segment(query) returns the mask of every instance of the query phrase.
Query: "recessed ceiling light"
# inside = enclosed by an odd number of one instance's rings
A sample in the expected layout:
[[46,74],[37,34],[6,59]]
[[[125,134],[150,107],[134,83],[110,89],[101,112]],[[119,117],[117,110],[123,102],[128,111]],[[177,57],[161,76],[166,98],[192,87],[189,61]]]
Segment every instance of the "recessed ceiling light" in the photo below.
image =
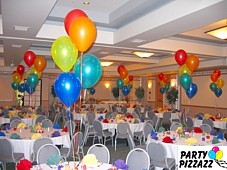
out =
[[103,67],[109,66],[113,64],[113,62],[101,62],[101,66],[105,66]]
[[29,27],[23,26],[14,26],[13,29],[17,31],[28,31],[29,29]]
[[146,52],[144,52],[134,51],[133,54],[140,57],[147,58],[153,55],[154,55],[154,53]]
[[223,40],[227,40],[227,26],[223,26],[225,27],[217,28],[217,29],[206,32],[204,33],[211,35],[215,37]]
[[137,43],[141,43],[146,41],[147,40],[139,39],[135,39],[130,42]]
[[102,51],[102,52],[99,53],[103,55],[109,54],[110,53],[106,51]]
[[91,3],[87,1],[84,1],[83,4],[85,5],[89,5]]

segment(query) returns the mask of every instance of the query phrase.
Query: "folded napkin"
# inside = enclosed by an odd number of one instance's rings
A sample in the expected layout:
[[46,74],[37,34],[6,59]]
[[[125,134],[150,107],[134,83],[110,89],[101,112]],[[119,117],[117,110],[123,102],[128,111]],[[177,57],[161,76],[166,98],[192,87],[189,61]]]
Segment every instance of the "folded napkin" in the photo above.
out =
[[196,133],[203,133],[203,130],[199,127],[194,127],[193,131]]
[[157,135],[153,129],[152,129],[150,133],[150,137],[151,136]]
[[224,140],[224,137],[222,132],[219,132],[217,136],[218,139]]
[[141,122],[145,122],[145,119],[143,118],[140,119]]
[[32,167],[32,163],[26,159],[22,159],[24,160],[19,160],[21,161],[17,164],[16,168],[17,166],[17,170],[30,170]]
[[214,129],[212,129],[210,133],[210,135],[215,136],[217,135],[217,131]]
[[158,132],[159,133],[166,131],[165,130],[165,128],[163,127],[159,127]]
[[139,123],[141,122],[137,119],[134,119],[134,123],[133,121],[134,124]]
[[207,113],[205,113],[204,116],[204,118],[208,118],[212,116],[211,114]]
[[152,139],[157,140],[158,140],[157,133],[153,130],[151,130],[150,135]]
[[21,139],[19,135],[16,133],[12,133],[10,137],[10,139]]
[[61,128],[59,124],[54,124],[53,127],[55,129],[60,129]]
[[197,119],[199,120],[203,120],[203,117],[202,116],[198,116]]
[[104,113],[107,113],[108,110],[105,110]]
[[212,119],[210,120],[215,121],[215,119],[213,116],[209,117],[209,119]]
[[99,116],[98,119],[100,121],[102,121],[104,119],[103,116]]
[[134,118],[134,116],[130,114],[126,116],[128,117],[126,118]]
[[159,113],[159,111],[155,110],[154,109],[154,113]]
[[41,138],[43,136],[39,133],[36,133],[32,135],[31,138],[33,140],[35,140]]
[[26,126],[26,124],[21,122],[21,124],[20,122],[17,126],[18,129],[24,129]]
[[5,136],[5,133],[0,131],[0,136]]
[[173,143],[173,141],[169,136],[165,136],[167,137],[163,138],[162,142],[167,143]]
[[216,144],[220,142],[219,141],[217,137],[213,137],[212,142],[212,144]]
[[50,135],[53,137],[56,137],[61,136],[60,132],[58,131],[56,131]]
[[115,161],[114,161],[113,165],[119,170],[128,170],[128,166],[125,162],[124,160],[119,159]]
[[185,144],[188,145],[192,145],[197,143],[197,139],[193,138],[189,138],[185,140]]
[[3,130],[9,130],[10,129],[10,125],[6,124],[3,128]]
[[108,119],[103,119],[103,123],[109,123]]
[[62,131],[63,132],[68,132],[68,127],[67,126],[63,128]]
[[52,155],[49,159],[48,157],[47,164],[48,165],[56,165],[61,161],[62,157],[61,156],[56,154],[57,155]]

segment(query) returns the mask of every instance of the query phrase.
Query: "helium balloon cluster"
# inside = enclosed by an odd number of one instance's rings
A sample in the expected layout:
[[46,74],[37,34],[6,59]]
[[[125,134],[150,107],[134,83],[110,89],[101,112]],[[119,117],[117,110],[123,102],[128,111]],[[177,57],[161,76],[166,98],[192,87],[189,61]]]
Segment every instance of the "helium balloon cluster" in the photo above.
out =
[[118,75],[119,73],[120,78],[117,79],[116,83],[118,88],[121,89],[122,89],[122,91],[124,95],[125,96],[126,96],[130,93],[132,86],[133,82],[133,78],[135,78],[131,75],[128,75],[128,72],[124,65],[119,65],[117,69]]
[[188,97],[189,98],[190,98],[194,97],[197,92],[197,85],[193,83],[192,84],[192,79],[191,74],[198,68],[199,64],[199,60],[197,56],[195,55],[187,55],[187,54],[184,50],[180,49],[175,54],[175,59],[179,66],[180,66],[178,72],[178,73],[180,77],[180,83],[181,85],[185,90]]
[[[30,94],[34,93],[36,87],[39,81],[39,77],[40,79],[42,75],[42,71],[46,68],[46,61],[45,57],[41,56],[37,56],[31,51],[26,51],[24,55],[24,61],[28,67],[30,67],[29,71],[28,69],[28,73],[27,77],[24,75],[25,69],[26,68],[22,65],[18,65],[17,70],[13,72],[13,82],[11,85],[14,90],[17,90],[22,93],[26,91],[29,95]],[[26,83],[20,83],[23,79],[24,78],[28,78],[27,79]]]
[[218,97],[222,95],[222,88],[224,85],[224,80],[220,78],[221,74],[221,71],[219,69],[215,69],[211,75],[210,73],[210,76],[212,83],[210,83],[210,87],[211,91],[213,91],[216,96]]
[[169,90],[170,86],[170,79],[166,74],[165,76],[162,72],[158,74],[159,84],[160,82],[161,88],[159,90],[161,94],[163,94],[167,91]]

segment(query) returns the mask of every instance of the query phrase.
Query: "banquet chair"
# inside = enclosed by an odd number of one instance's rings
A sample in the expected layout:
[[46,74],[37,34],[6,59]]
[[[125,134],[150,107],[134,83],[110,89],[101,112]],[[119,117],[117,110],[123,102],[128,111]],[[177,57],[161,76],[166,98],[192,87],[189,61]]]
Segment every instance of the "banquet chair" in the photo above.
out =
[[87,154],[93,154],[95,155],[97,160],[99,161],[97,162],[105,163],[109,164],[110,158],[110,154],[109,150],[105,145],[101,144],[94,144],[88,149]]
[[140,117],[141,111],[141,107],[140,106],[136,106],[134,110]]
[[157,131],[159,124],[159,120],[158,116],[155,115],[152,120],[154,124],[153,125],[153,126],[155,130],[156,131]]
[[35,112],[38,116],[39,115],[42,113],[42,107],[40,106],[38,106]]
[[150,163],[155,167],[157,167],[171,169],[173,168],[175,170],[176,166],[175,159],[171,158],[167,158],[167,152],[165,146],[162,144],[152,140],[147,146],[147,150],[148,154],[150,157]]
[[148,119],[151,120],[154,118],[155,114],[152,110],[149,110],[147,113]]
[[116,105],[112,105],[112,112],[117,112],[117,106]]
[[49,119],[44,119],[43,121],[42,119],[41,125],[42,123],[42,127],[47,128],[49,127],[50,128],[54,127],[53,126],[53,124],[51,120]]
[[45,137],[41,137],[43,138],[36,139],[33,144],[33,153],[31,155],[31,159],[33,162],[37,160],[37,154],[40,147],[46,144],[53,144],[53,140],[52,142],[51,138]]
[[144,122],[143,131],[143,142],[146,143],[146,139],[152,130],[154,130],[155,131],[152,124],[151,124],[147,122],[145,124]]
[[55,115],[53,124],[58,124],[60,120],[61,116],[61,114],[60,113],[56,113]]
[[22,123],[22,120],[18,119],[13,120],[10,124],[10,128],[14,128],[18,126],[18,124]]
[[186,122],[185,122],[188,128],[191,130],[194,128],[194,122],[191,117],[187,117],[186,120]]
[[111,117],[111,118],[115,118],[117,114],[117,112],[112,112]]
[[6,163],[8,163],[12,162],[17,164],[17,162],[23,158],[24,158],[24,154],[22,153],[16,153],[14,152],[14,148],[12,143],[8,138],[4,137],[0,137],[0,162],[4,163],[3,164],[3,170],[6,170]]
[[[98,139],[99,143],[102,143],[105,145],[107,143],[105,142],[112,139],[112,147],[113,145],[113,134],[107,130],[103,130],[103,128],[101,122],[98,120],[94,120],[93,125],[93,127],[96,133],[95,134],[93,140],[93,145],[94,143],[96,138]],[[109,139],[106,138],[110,137],[109,138]],[[104,137],[104,142],[103,140]],[[101,139],[101,142],[100,141]]]
[[115,152],[116,150],[117,145],[117,141],[118,137],[120,139],[127,139],[127,137],[130,129],[130,131],[131,131],[128,123],[119,123],[117,126],[116,130],[115,143]]
[[14,120],[19,119],[17,120],[21,120],[21,118],[17,116],[18,117],[11,117],[10,119],[10,123]]
[[93,112],[89,112],[86,114],[86,118],[87,120],[89,125],[92,126],[93,122],[94,121],[96,117],[95,118],[95,113]]
[[163,114],[163,118],[161,122],[161,126],[165,128],[166,129],[170,129],[170,127],[172,123],[171,116],[171,112],[164,112]]
[[35,123],[36,125],[39,121],[40,123],[45,119],[47,118],[43,115],[40,115],[36,118]]
[[87,143],[87,139],[91,137],[93,137],[94,139],[96,132],[92,126],[92,129],[88,123],[85,123],[84,126],[85,126],[84,135],[84,139],[85,145]]
[[112,112],[110,111],[109,111],[105,114],[105,118],[108,118],[106,119],[111,118],[111,116]]
[[[69,120],[65,123],[64,128],[67,127],[68,131],[68,133],[69,131],[71,135],[72,133],[72,136],[75,132],[76,125],[74,121],[70,120]],[[73,129],[72,130],[72,131],[69,130]],[[72,128],[71,129],[71,127],[72,127]]]
[[149,170],[150,168],[150,159],[148,154],[144,149],[138,148],[136,148],[132,150],[127,154],[126,161],[127,166],[128,164],[128,170],[142,170],[144,169]]
[[212,130],[214,127],[214,122],[210,119],[203,119],[202,124],[208,124],[211,128]]
[[179,127],[183,127],[183,125],[182,124],[178,122],[174,122],[170,127],[170,131],[177,131],[175,130]]
[[65,147],[60,148],[60,152],[61,156],[62,156],[66,159],[70,157],[73,157],[73,154],[78,157],[79,161],[81,160],[80,153],[81,153],[83,158],[84,154],[83,149],[84,142],[83,133],[81,132],[76,132],[73,136],[72,140],[71,141],[70,146],[69,148]]
[[203,131],[204,132],[210,134],[210,133],[212,129],[210,126],[211,125],[206,124],[202,124],[200,127]]
[[37,164],[47,164],[49,158],[51,158],[51,156],[59,155],[60,157],[60,152],[58,148],[55,145],[51,144],[46,144],[42,146],[41,146],[38,151],[37,154]]
[[139,115],[134,111],[133,110],[132,115],[134,118],[139,118]]
[[48,110],[44,110],[43,112],[46,118],[49,118],[49,114],[50,115]]
[[133,150],[135,148],[140,148],[146,150],[146,144],[141,144],[136,146],[135,142],[134,142],[132,134],[130,128],[129,131],[127,135],[127,140],[130,150]]
[[122,106],[121,108],[121,112],[124,114],[128,113],[127,112],[127,107],[126,106]]

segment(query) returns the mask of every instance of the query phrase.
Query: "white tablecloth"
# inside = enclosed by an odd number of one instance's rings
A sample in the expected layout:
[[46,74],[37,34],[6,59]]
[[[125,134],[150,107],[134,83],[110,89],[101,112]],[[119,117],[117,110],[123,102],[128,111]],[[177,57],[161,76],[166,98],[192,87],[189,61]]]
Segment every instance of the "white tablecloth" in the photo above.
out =
[[[103,163],[98,163],[97,167],[86,167],[86,170],[110,170],[112,166],[111,164]],[[40,169],[45,170],[58,170],[57,166],[49,166],[45,164],[40,165],[32,166],[34,167],[30,169],[33,170],[42,170]],[[79,162],[69,162],[70,170],[73,170],[75,166],[77,166]],[[83,170],[83,167],[82,162],[78,167],[79,170]],[[69,163],[68,162],[66,163],[62,163],[63,166],[66,166],[64,165]],[[63,170],[66,168],[62,168]]]
[[[178,112],[175,112],[177,113],[171,113],[171,119],[180,119],[180,114],[182,113]],[[158,116],[158,118],[163,118],[163,113],[165,112],[158,112],[160,113],[155,113],[156,116]]]
[[[74,111],[73,116],[74,120],[80,120],[83,119],[81,118],[86,119],[86,113],[75,113]],[[105,113],[96,113],[95,116],[96,114],[96,119],[101,116],[103,116],[104,119],[105,117]]]
[[[25,118],[21,119],[24,123],[28,125],[28,126],[35,125],[35,122],[36,118]],[[0,117],[0,124],[9,123],[10,123],[10,118],[6,118]]]
[[[6,133],[6,135],[9,139],[12,133],[18,133],[16,134],[20,135],[21,139],[10,139],[13,144],[14,148],[14,152],[23,153],[24,153],[26,159],[30,160],[30,157],[33,151],[32,149],[33,147],[34,140],[31,140],[31,136],[35,133],[31,133],[30,130],[31,129],[22,129],[21,132],[18,129],[17,131],[11,130],[10,129],[9,133]],[[48,132],[46,128],[42,134],[43,137],[51,137],[51,134],[55,131],[59,131],[61,135],[62,136],[56,137],[51,138],[54,144],[57,145],[62,145],[62,144],[67,147],[71,146],[70,145],[69,133],[65,132],[61,132],[61,130],[52,129]]]
[[[223,121],[221,121],[215,120],[214,122],[213,120],[214,126],[214,127],[222,129],[226,129],[226,126],[227,122]],[[196,119],[194,119],[194,126],[196,127],[200,127],[202,124],[202,120]]]

